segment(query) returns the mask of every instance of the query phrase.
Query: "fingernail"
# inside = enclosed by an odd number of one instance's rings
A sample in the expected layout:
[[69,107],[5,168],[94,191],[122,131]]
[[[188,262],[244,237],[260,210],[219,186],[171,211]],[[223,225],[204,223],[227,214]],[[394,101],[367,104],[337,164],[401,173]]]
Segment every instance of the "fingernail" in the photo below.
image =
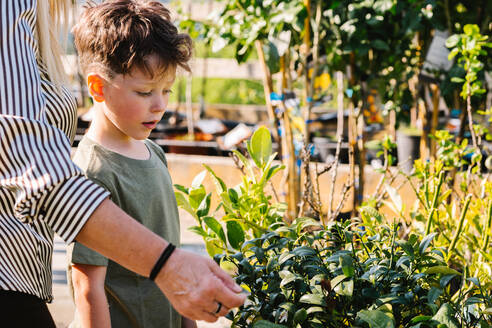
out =
[[237,293],[243,292],[242,291],[242,289],[239,285],[235,284],[233,286],[233,290]]

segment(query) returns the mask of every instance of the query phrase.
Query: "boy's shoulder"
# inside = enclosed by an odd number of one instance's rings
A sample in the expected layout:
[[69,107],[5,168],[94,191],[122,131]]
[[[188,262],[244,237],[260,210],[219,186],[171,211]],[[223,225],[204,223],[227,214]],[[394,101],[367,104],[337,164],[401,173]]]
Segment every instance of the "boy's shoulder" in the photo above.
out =
[[158,144],[153,141],[149,139],[146,139],[145,142],[151,152],[157,155],[165,165],[167,167],[168,165],[165,152],[164,151]]
[[74,163],[80,167],[89,178],[105,180],[111,176],[111,172],[115,171],[115,166],[113,161],[109,158],[104,150],[104,148],[97,143],[86,136],[84,136],[79,143],[73,158]]

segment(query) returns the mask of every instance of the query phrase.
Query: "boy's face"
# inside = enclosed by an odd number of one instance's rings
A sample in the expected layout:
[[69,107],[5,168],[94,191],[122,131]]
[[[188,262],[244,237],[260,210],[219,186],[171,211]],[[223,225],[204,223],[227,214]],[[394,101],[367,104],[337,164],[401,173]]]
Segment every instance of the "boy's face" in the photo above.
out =
[[[170,92],[175,79],[176,71],[176,67],[170,67],[162,74],[154,74],[153,78],[140,69],[133,69],[131,74],[124,75],[118,74],[110,81],[105,81],[104,86],[104,116],[108,124],[105,124],[107,132],[123,141],[132,139],[139,140],[145,140],[161,119],[167,107]],[[152,70],[155,72],[158,68],[158,59],[151,56],[148,61]]]

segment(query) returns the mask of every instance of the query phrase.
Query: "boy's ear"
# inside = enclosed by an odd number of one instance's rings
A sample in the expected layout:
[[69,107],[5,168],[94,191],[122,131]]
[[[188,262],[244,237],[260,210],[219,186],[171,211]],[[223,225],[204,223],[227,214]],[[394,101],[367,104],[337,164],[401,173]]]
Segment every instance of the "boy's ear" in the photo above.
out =
[[102,102],[105,100],[104,93],[104,79],[99,75],[94,73],[90,73],[87,77],[87,80],[88,90],[90,94],[96,102]]

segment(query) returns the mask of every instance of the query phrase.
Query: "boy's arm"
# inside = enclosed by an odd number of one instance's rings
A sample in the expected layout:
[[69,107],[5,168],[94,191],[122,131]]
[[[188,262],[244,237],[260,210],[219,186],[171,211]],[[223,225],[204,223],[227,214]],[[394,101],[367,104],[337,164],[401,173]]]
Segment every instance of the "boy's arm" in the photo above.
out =
[[182,317],[182,321],[181,328],[197,328],[196,322],[193,320],[189,319],[185,317]]
[[72,277],[75,302],[80,319],[83,328],[110,328],[111,324],[108,304],[104,289],[104,285],[107,266],[101,266],[72,263]]

